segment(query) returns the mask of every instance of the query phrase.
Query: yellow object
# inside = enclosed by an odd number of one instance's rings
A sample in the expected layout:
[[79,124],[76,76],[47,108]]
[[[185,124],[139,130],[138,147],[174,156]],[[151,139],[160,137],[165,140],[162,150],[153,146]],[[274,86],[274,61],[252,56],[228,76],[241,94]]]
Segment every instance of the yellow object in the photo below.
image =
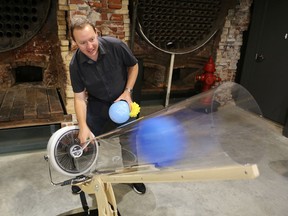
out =
[[140,107],[136,102],[132,102],[134,103],[131,103],[131,106],[130,117],[137,117],[137,116],[140,112]]

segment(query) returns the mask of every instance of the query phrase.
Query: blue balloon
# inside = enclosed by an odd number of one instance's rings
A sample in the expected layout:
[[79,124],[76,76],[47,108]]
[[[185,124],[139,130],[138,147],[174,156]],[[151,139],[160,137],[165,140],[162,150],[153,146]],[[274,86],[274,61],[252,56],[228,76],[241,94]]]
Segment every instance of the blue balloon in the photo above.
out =
[[111,119],[113,121],[118,124],[120,124],[124,123],[129,120],[130,116],[130,111],[128,103],[125,101],[117,101],[112,104],[109,109],[109,116]]
[[185,130],[177,119],[173,117],[169,116],[154,117],[156,118],[145,119],[140,122],[135,137],[137,145],[137,151],[138,157],[142,159],[146,162],[156,164],[159,166],[165,167],[170,166],[174,164],[182,158],[185,151],[186,139]]

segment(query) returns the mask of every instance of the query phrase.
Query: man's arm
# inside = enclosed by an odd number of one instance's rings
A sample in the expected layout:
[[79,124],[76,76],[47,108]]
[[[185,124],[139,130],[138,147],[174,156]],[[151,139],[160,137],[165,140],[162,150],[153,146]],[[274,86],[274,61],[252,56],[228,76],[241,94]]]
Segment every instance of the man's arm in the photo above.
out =
[[79,138],[81,143],[82,143],[86,142],[87,138],[93,139],[93,135],[88,126],[86,122],[87,110],[86,98],[86,94],[84,90],[83,92],[78,93],[74,93],[74,101],[76,116],[78,121],[79,129],[80,129],[79,132],[78,138]]
[[133,102],[132,99],[131,95],[132,93],[128,91],[131,90],[132,90],[135,84],[138,74],[138,63],[131,67],[128,67],[128,75],[125,91],[114,101],[125,100],[127,101],[129,105]]

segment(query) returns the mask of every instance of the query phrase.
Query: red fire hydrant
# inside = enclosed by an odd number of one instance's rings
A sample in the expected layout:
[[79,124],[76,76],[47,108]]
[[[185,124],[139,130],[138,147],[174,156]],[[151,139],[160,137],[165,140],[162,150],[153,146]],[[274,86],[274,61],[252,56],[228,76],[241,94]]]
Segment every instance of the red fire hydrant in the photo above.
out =
[[202,75],[196,76],[196,80],[204,82],[203,83],[202,92],[203,90],[203,92],[208,90],[213,86],[215,82],[217,82],[221,81],[221,78],[216,76],[214,73],[216,71],[215,66],[215,65],[211,56],[210,57],[207,63],[204,67],[204,73]]

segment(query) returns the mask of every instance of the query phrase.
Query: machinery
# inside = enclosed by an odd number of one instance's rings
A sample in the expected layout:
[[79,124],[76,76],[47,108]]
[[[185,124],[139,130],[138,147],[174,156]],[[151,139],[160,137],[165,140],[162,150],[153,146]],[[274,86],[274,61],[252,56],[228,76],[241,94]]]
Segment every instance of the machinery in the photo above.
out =
[[[176,55],[191,53],[202,47],[211,40],[224,23],[229,8],[233,8],[236,2],[236,1],[219,0],[197,1],[183,1],[185,0],[161,1],[132,0],[133,10],[132,29],[136,29],[139,35],[149,44],[162,52],[171,54],[170,61],[170,65],[167,80],[167,86],[165,104],[166,108],[169,104],[172,80],[175,58]],[[131,40],[131,46],[133,51],[134,34],[132,31]]]
[[78,126],[70,126],[62,128],[53,134],[48,142],[46,158],[53,169],[70,179],[57,183],[53,182],[50,168],[51,183],[55,185],[78,185],[86,194],[94,194],[97,200],[98,216],[113,216],[120,215],[117,209],[117,205],[112,186],[113,183],[177,182],[193,181],[248,179],[256,178],[259,174],[257,163],[264,154],[265,148],[259,139],[267,133],[268,129],[257,104],[251,95],[242,87],[236,83],[226,82],[216,88],[209,90],[159,111],[122,126],[105,134],[96,137],[83,144],[78,143]]

